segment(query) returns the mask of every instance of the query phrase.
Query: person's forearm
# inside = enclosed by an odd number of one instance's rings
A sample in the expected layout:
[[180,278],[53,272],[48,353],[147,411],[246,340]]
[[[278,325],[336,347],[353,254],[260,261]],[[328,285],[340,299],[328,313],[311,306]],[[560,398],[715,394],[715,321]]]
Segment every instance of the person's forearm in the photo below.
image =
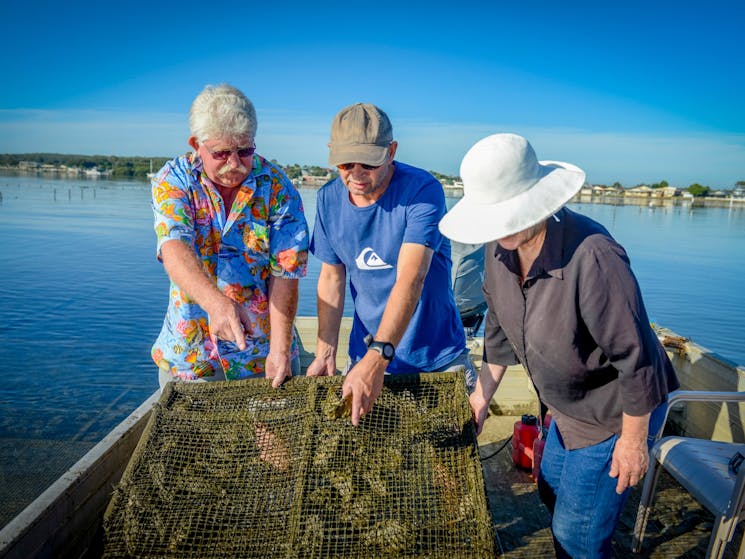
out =
[[271,276],[269,282],[269,293],[268,297],[271,334],[270,339],[270,351],[275,354],[285,354],[289,356],[291,347],[293,324],[296,315],[298,303],[298,280],[282,278]]
[[391,291],[380,323],[377,332],[373,333],[376,340],[390,342],[395,346],[399,343],[405,332],[418,303],[422,292],[423,280],[409,280],[398,278]]
[[338,345],[338,339],[343,312],[346,276],[343,267],[339,265],[333,266],[324,263],[320,274],[317,289],[318,338],[317,343],[317,356],[326,359],[335,356]]
[[481,370],[474,391],[469,397],[469,401],[473,414],[474,419],[476,423],[477,433],[480,434],[489,412],[490,403],[495,392],[500,383],[506,369],[505,366],[491,364],[483,362]]
[[161,248],[161,256],[165,270],[173,282],[208,313],[215,300],[225,296],[205,272],[197,255],[192,248],[183,241],[174,239],[165,242]]
[[621,437],[622,437],[630,441],[635,441],[646,448],[646,444],[648,433],[650,413],[645,414],[641,416],[633,416],[623,412],[622,419],[622,428]]
[[482,365],[478,380],[476,389],[486,401],[490,401],[494,395],[500,384],[506,370],[506,366],[492,364],[484,362]]
[[394,347],[399,343],[405,332],[413,315],[421,296],[424,284],[432,258],[433,250],[416,245],[404,245],[399,255],[398,274],[390,294],[380,323],[377,332],[373,333],[376,340],[393,343]]

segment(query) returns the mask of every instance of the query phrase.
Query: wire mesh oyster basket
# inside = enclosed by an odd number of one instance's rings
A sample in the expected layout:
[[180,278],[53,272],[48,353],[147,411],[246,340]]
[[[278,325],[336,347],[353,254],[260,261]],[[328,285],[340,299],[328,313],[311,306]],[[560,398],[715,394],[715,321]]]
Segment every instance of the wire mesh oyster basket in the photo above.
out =
[[231,557],[292,558],[445,557],[449,559],[494,557],[495,549],[475,434],[462,373],[430,373],[386,376],[383,389],[371,412],[354,428],[341,396],[342,377],[311,378],[295,377],[275,391],[265,379],[208,383],[169,383],[156,407],[138,446],[108,506],[104,520],[104,557],[133,557],[227,558]]

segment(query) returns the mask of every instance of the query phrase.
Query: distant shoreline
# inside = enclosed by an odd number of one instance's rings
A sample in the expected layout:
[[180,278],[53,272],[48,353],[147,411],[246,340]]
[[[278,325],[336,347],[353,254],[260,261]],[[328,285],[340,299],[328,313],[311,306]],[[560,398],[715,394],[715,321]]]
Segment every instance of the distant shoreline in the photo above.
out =
[[[681,196],[662,198],[648,196],[618,195],[596,195],[578,194],[571,199],[569,203],[588,203],[621,206],[666,207],[678,206],[685,207],[732,207],[738,209],[745,209],[745,198],[736,198],[728,197],[724,198],[712,197],[694,197],[690,198]],[[454,198],[460,198],[463,194],[463,187],[450,187],[444,186],[445,195]]]
[[[604,195],[579,193],[571,199],[569,203],[586,203],[622,206],[626,205],[648,207],[672,207],[676,206],[697,208],[706,207],[730,207],[734,209],[745,209],[745,198],[692,197],[684,197],[680,196],[663,198],[659,197],[632,195]],[[97,175],[85,175],[75,176],[37,171],[22,170],[0,166],[0,176],[18,176],[39,177],[57,180],[74,180],[88,182],[92,185],[99,181],[116,181],[135,182],[145,185],[150,184],[147,178],[112,177]],[[451,198],[460,198],[464,195],[462,186],[453,187],[448,185],[443,185],[444,194]],[[296,187],[306,190],[318,190],[319,186],[300,184]]]
[[593,203],[620,206],[669,207],[677,206],[694,208],[707,207],[720,207],[722,208],[731,207],[735,209],[745,209],[745,198],[737,198],[729,197],[725,198],[711,197],[699,197],[687,198],[683,197],[661,198],[638,196],[610,196],[584,195],[580,194],[571,199],[569,203]]

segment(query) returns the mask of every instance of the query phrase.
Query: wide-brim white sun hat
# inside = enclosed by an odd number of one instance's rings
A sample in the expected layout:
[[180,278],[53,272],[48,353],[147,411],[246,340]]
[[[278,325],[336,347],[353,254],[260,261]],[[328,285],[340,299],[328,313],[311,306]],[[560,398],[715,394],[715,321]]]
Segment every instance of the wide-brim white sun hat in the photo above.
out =
[[503,133],[488,136],[472,146],[461,161],[460,173],[463,183],[463,196],[442,219],[439,224],[440,231],[447,237],[462,243],[483,243],[503,238],[515,234],[541,222],[563,207],[581,188],[585,181],[585,172],[571,164],[555,161],[538,161],[533,148],[527,140],[519,135]]

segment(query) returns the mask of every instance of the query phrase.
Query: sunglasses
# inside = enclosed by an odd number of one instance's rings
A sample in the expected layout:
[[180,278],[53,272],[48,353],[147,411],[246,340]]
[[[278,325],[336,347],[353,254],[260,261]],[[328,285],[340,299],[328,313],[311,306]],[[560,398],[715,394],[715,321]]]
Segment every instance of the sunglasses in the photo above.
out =
[[233,149],[219,150],[214,151],[208,150],[211,155],[215,160],[224,161],[230,157],[232,153],[236,153],[239,158],[246,158],[252,156],[255,152],[256,149],[254,145],[253,147],[245,147]]
[[353,169],[355,165],[359,164],[363,169],[368,171],[375,170],[381,167],[381,165],[377,165],[377,166],[359,163],[343,163],[337,165],[337,168],[344,171],[349,171]]

